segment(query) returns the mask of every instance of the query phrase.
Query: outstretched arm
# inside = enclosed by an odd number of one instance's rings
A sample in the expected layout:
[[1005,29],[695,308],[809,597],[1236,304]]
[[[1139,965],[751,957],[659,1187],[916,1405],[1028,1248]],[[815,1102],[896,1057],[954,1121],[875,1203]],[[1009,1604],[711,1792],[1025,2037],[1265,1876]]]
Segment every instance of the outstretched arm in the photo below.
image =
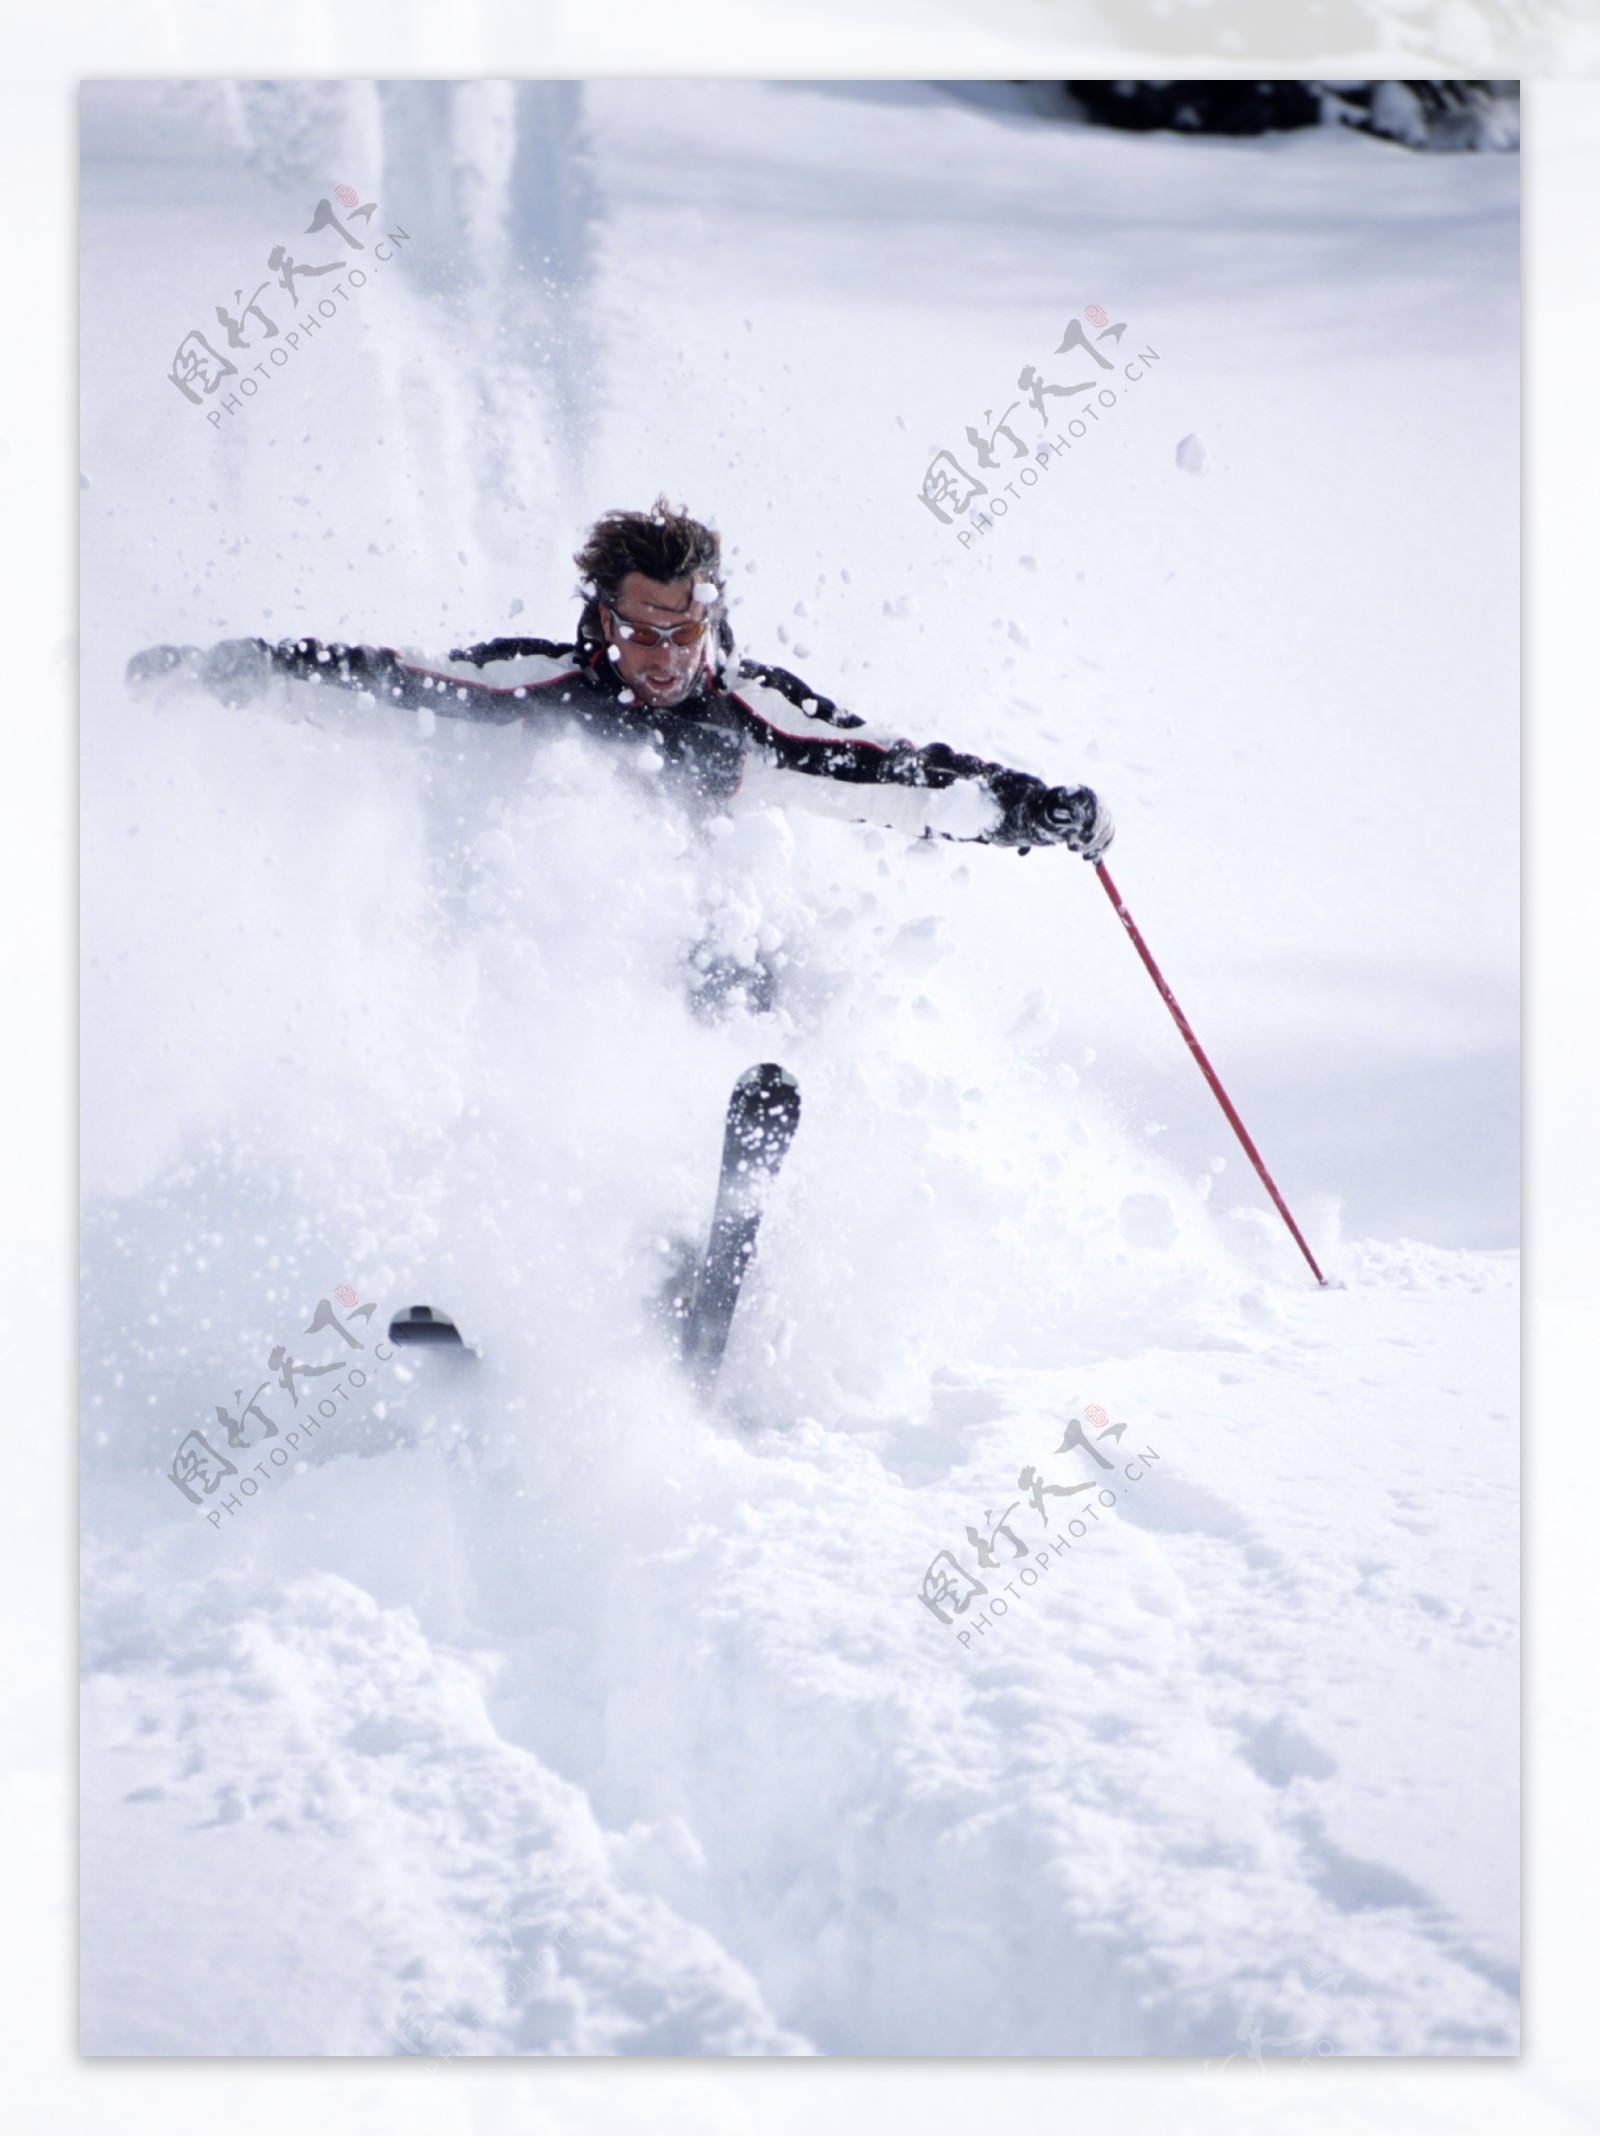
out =
[[127,667],[128,681],[143,687],[169,678],[193,680],[231,707],[257,699],[275,676],[365,693],[380,704],[426,708],[440,716],[500,724],[510,723],[526,715],[531,692],[549,687],[551,665],[561,672],[562,663],[530,662],[527,680],[504,679],[490,685],[478,671],[484,663],[472,653],[455,655],[437,667],[425,667],[386,648],[296,639],[271,645],[258,638],[227,640],[209,649],[163,646],[135,655]]
[[[1110,813],[1091,788],[1081,785],[1052,786],[1037,777],[933,743],[920,749],[904,743],[886,752],[878,782],[948,793],[961,782],[970,782],[992,801],[999,815],[989,828],[965,834],[983,842],[1022,848],[1059,843],[1092,860],[1107,849],[1115,832]],[[926,826],[931,835],[960,836],[959,832],[941,831],[935,819]]]
[[[1108,847],[1114,832],[1109,812],[1088,786],[1052,786],[1032,775],[935,743],[919,747],[905,740],[872,735],[857,716],[843,711],[779,668],[746,668],[732,697],[769,771],[810,774],[804,789],[788,778],[771,790],[774,800],[806,799],[830,812],[861,820],[880,821],[911,833],[1027,848],[1057,843],[1094,860]],[[746,773],[747,791],[763,790],[767,779]]]

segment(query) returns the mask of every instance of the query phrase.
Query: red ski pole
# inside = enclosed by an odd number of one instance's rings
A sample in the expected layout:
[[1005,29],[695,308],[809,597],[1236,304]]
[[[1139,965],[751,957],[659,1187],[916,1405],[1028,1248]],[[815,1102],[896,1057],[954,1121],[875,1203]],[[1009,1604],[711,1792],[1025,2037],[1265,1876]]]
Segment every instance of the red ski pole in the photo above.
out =
[[1093,863],[1106,893],[1243,1148],[1320,1286],[1328,1288],[1328,1283],[1230,1099],[1223,1088],[1193,1030],[1153,958],[1101,859]]

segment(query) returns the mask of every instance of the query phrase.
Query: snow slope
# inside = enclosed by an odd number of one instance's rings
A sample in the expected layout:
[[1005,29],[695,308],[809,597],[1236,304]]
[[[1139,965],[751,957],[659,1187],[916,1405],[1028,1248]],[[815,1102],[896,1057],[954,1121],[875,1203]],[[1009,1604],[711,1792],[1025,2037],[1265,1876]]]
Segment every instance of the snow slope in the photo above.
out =
[[[936,88],[615,83],[92,88],[85,106],[84,2046],[96,2053],[1507,2054],[1516,2046],[1515,159],[1418,157],[1344,135],[1236,145],[1116,139]],[[504,629],[562,630],[578,528],[661,487],[724,527],[742,639],[881,721],[1102,789],[1120,820],[1116,875],[1342,1291],[1312,1291],[1087,872],[1065,856],[922,846],[804,809],[750,809],[702,836],[641,763],[285,689],[247,714],[183,692],[133,701],[119,672],[138,645],[301,630],[437,648]],[[704,1227],[727,1087],[765,1057],[798,1074],[806,1105],[711,1416],[686,1399],[650,1308],[676,1240]],[[345,178],[406,236],[395,262],[218,426],[163,380],[176,341]],[[1092,436],[970,550],[915,500],[923,469],[1094,301],[1160,354]],[[165,1475],[183,1433],[247,1402],[277,1344],[326,1360],[312,1313],[342,1283],[386,1314],[423,1296],[455,1310],[483,1358],[386,1359],[215,1525]],[[975,1633],[916,1599],[928,1563],[1012,1505],[1036,1575]],[[760,949],[780,970],[773,1012],[689,1013],[688,960]],[[1086,1403],[1126,1425],[1109,1472],[1059,1443]],[[1024,1470],[1112,1493],[1074,1538],[1075,1499],[1027,1504]]]

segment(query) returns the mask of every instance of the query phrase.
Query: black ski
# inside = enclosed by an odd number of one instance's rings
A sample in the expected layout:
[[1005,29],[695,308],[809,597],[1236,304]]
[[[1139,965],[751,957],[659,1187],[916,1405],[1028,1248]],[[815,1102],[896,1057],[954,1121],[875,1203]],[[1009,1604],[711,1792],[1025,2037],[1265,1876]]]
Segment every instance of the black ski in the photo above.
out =
[[685,1321],[682,1356],[692,1379],[702,1393],[710,1389],[720,1366],[743,1281],[754,1252],[765,1190],[783,1163],[800,1118],[800,1093],[795,1079],[778,1064],[764,1063],[746,1070],[736,1082],[728,1106],[719,1185],[708,1244],[697,1274]]

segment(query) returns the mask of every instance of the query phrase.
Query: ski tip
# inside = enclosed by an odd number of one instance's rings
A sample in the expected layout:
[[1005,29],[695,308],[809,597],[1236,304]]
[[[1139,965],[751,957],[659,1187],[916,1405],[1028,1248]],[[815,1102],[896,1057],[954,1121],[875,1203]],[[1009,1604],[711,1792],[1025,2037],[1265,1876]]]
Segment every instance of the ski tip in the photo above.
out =
[[780,1064],[771,1062],[757,1064],[747,1069],[739,1076],[735,1087],[739,1089],[759,1089],[770,1092],[781,1090],[798,1096],[799,1086],[796,1078]]
[[390,1322],[387,1338],[394,1344],[467,1347],[454,1322],[445,1314],[425,1305],[415,1305],[395,1315]]
[[801,1095],[797,1079],[777,1062],[755,1064],[737,1078],[730,1103],[730,1117],[756,1115],[787,1123],[790,1132],[798,1122],[801,1109]]

